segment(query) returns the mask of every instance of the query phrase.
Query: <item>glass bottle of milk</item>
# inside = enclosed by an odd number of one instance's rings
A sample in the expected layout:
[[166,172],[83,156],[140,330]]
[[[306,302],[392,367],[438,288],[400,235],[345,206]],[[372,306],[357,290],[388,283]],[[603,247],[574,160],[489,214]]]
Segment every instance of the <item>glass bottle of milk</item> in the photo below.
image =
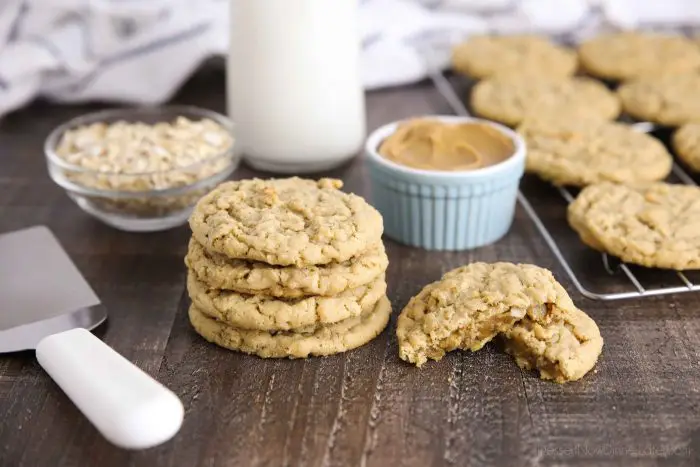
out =
[[357,0],[230,0],[230,51],[227,65],[228,111],[236,126],[236,134],[247,162],[258,169],[281,173],[300,173],[324,170],[340,165],[358,153],[362,146],[366,131],[365,103],[359,68],[360,47],[357,20]]

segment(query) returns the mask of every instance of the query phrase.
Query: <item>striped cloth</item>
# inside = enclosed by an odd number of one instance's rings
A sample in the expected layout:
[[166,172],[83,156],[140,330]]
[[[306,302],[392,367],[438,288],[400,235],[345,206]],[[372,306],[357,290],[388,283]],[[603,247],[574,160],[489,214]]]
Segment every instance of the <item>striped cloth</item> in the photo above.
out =
[[[0,0],[0,116],[40,96],[59,102],[83,102],[95,100],[137,104],[156,104],[166,101],[193,72],[209,57],[226,54],[228,38],[228,0]],[[602,30],[645,27],[658,28],[693,28],[700,25],[700,0],[637,1],[633,0],[360,0],[363,81],[368,90],[418,81],[426,76],[426,49],[434,65],[444,66],[450,45],[474,33],[541,32],[577,40]]]

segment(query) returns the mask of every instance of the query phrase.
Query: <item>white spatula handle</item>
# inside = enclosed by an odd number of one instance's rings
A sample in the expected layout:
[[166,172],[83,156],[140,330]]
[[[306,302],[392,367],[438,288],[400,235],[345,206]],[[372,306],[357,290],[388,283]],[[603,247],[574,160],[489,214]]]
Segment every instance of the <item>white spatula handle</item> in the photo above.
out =
[[177,433],[182,423],[184,412],[183,405],[177,396],[119,354],[87,330],[78,328],[46,337],[37,346],[36,355],[40,364],[67,395],[108,441],[120,447],[128,449],[143,449],[157,445],[169,439]]

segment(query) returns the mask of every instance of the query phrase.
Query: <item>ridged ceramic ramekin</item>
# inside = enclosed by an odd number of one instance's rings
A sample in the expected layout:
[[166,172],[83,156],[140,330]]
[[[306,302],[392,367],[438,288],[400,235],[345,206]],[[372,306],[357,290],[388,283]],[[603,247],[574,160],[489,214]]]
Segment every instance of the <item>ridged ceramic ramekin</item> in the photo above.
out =
[[393,122],[378,129],[369,136],[365,149],[371,180],[371,201],[384,217],[385,234],[392,239],[405,244],[430,250],[462,250],[475,248],[495,242],[507,233],[513,220],[519,182],[524,172],[526,151],[525,143],[519,135],[506,127],[486,120],[466,117],[437,115],[423,117],[451,123],[475,122],[490,125],[512,139],[515,148],[512,156],[498,164],[476,170],[456,172],[413,169],[390,161],[380,155],[378,149],[383,140],[392,134],[401,122]]

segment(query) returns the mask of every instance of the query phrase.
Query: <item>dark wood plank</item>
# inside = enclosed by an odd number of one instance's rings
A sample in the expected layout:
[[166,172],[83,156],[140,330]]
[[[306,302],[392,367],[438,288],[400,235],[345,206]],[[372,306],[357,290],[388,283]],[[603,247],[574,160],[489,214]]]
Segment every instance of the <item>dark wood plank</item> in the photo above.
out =
[[[519,208],[512,231],[498,243],[471,252],[430,253],[386,241],[391,262],[388,277],[394,315],[388,329],[368,345],[343,355],[305,360],[265,360],[229,352],[206,343],[191,330],[186,317],[188,300],[183,291],[184,267],[182,261],[189,233],[186,227],[155,234],[129,234],[115,231],[82,214],[47,177],[41,149],[44,138],[56,124],[98,106],[61,107],[40,103],[0,120],[0,233],[44,222],[52,229],[110,310],[109,323],[96,332],[108,343],[175,391],[182,399],[187,411],[183,429],[172,441],[148,451],[132,453],[115,448],[102,439],[43,372],[30,353],[0,355],[0,466],[108,466],[361,465],[642,465],[700,465],[700,322],[697,294],[610,303],[590,301],[577,294],[527,216]],[[395,332],[396,314],[421,287],[451,268],[476,260],[533,262],[552,269],[580,305],[598,321],[606,343],[595,373],[576,383],[561,385],[540,381],[533,373],[523,372],[494,344],[477,353],[455,352],[418,370],[398,360]],[[448,112],[447,106],[429,83],[368,94],[369,127],[419,114]],[[224,85],[221,70],[207,68],[192,79],[174,100],[224,111]],[[349,190],[367,195],[367,171],[359,158],[328,175],[341,177]],[[543,206],[542,217],[557,222],[563,211],[553,203]],[[235,177],[267,176],[242,167]],[[576,248],[575,240],[566,240],[568,247]]]

